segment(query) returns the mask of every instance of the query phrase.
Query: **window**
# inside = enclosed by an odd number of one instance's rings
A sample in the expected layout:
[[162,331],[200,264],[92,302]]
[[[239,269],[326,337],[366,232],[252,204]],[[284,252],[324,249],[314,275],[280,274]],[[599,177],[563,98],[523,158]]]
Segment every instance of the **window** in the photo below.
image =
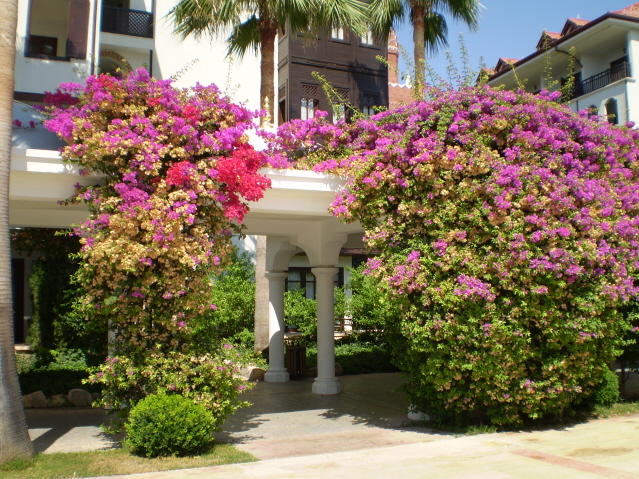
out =
[[319,100],[312,98],[301,98],[301,113],[300,117],[302,120],[306,120],[314,118],[315,114],[319,107]]
[[[310,299],[316,299],[316,280],[314,275],[312,274],[311,267],[290,267],[288,271],[288,276],[285,282],[285,291],[292,291],[301,289],[305,289],[305,296]],[[334,281],[334,286],[339,287],[344,286],[344,268],[339,268]]]
[[369,116],[375,114],[374,107],[377,103],[376,97],[372,95],[364,95],[362,101],[361,110],[364,114]]
[[618,112],[618,108],[617,99],[611,98],[606,102],[605,107],[606,111],[607,121],[612,124],[619,124]]
[[28,34],[25,52],[26,56],[64,60],[72,58],[82,59],[86,58],[88,40],[88,29],[90,4],[89,0],[31,0],[29,17]]
[[372,31],[368,29],[368,31],[360,36],[360,41],[362,45],[369,46],[373,46],[374,44]]
[[338,27],[333,26],[331,30],[331,39],[334,40],[344,41],[345,39],[345,35],[344,28],[342,27],[336,26]]
[[32,57],[57,57],[57,37],[52,37],[36,35],[31,35],[28,37],[27,56]]

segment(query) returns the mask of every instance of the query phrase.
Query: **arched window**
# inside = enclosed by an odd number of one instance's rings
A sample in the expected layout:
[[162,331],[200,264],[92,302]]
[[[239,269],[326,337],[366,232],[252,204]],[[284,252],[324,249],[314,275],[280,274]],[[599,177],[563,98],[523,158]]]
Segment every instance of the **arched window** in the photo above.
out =
[[612,124],[619,124],[618,111],[618,103],[616,99],[612,98],[606,102],[605,106],[607,118],[608,122]]

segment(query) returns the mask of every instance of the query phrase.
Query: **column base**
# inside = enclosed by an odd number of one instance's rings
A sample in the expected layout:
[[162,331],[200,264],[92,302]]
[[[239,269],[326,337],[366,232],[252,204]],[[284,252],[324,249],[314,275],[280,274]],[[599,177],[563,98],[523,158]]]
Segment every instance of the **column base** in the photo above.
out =
[[274,370],[270,369],[265,372],[264,381],[270,383],[282,383],[289,382],[289,374],[286,369],[278,370]]
[[312,393],[320,395],[334,395],[340,393],[341,389],[341,384],[337,378],[316,378],[313,383],[312,388]]

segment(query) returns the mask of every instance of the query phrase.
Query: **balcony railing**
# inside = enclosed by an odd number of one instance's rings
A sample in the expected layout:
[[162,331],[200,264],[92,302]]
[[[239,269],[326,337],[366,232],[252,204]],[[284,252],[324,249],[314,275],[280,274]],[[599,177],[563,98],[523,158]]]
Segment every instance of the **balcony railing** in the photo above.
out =
[[630,76],[630,67],[629,62],[623,61],[612,66],[611,68],[594,75],[582,81],[575,84],[574,91],[571,97],[571,99],[590,93],[606,86],[614,82]]
[[153,38],[153,14],[149,12],[108,6],[103,6],[102,15],[101,31],[105,32],[112,33],[149,38]]

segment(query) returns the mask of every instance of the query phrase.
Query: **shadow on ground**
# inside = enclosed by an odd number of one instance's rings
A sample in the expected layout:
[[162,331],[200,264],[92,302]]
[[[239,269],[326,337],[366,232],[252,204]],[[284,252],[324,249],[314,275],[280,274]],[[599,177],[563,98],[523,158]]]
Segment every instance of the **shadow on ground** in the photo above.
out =
[[408,425],[406,396],[399,389],[403,379],[399,373],[382,373],[345,376],[340,377],[343,392],[334,396],[319,396],[311,392],[312,378],[280,384],[260,383],[243,397],[254,405],[239,411],[225,422],[222,431],[217,436],[220,441],[235,443],[241,448],[261,459],[286,456],[307,454],[428,441],[453,436],[449,433]]
[[84,408],[46,408],[41,409],[26,409],[27,423],[34,446],[37,452],[63,452],[108,449],[118,447],[120,443],[119,438],[106,434],[100,430],[99,426],[108,420],[106,412],[102,409]]

